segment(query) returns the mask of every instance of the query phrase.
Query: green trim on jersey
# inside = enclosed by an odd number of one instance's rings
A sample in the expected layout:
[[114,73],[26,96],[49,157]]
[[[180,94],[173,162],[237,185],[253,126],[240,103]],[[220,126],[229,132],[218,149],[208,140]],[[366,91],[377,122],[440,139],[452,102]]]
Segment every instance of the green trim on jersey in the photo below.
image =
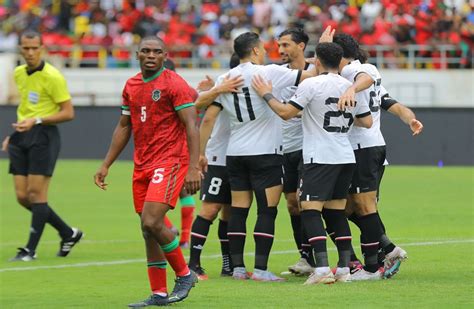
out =
[[194,103],[185,103],[185,104],[175,107],[175,111],[178,111],[189,107],[194,106]]
[[172,252],[174,250],[179,247],[179,242],[177,238],[175,238],[172,242],[166,245],[160,246],[162,250],[166,253]]
[[144,78],[142,74],[142,80],[146,83],[151,81],[155,79],[160,76],[162,72],[166,69],[163,65],[162,68],[152,76],[148,78]]
[[148,262],[147,265],[149,267],[155,267],[163,269],[166,269],[167,265],[167,262],[165,261],[158,261],[154,262]]

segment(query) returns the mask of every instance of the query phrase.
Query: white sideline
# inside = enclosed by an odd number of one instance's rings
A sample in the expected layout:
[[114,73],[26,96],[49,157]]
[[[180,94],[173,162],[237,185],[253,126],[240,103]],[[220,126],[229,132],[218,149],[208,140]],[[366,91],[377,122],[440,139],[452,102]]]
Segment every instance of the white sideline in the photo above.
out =
[[[4,268],[0,269],[0,273],[4,272],[13,271],[26,271],[31,270],[52,269],[73,268],[77,268],[93,266],[102,266],[115,265],[137,263],[144,263],[146,259],[129,259],[127,260],[120,260],[100,262],[91,262],[71,264],[54,265],[46,266],[13,267],[9,268]],[[474,239],[460,239],[458,240],[430,241],[424,242],[418,242],[399,244],[402,247],[408,247],[412,246],[416,247],[421,246],[425,246],[442,245],[453,244],[474,243]],[[272,251],[271,254],[277,254],[275,255],[286,254],[292,254],[296,253],[296,250],[284,250],[282,251]],[[202,258],[218,258],[222,256],[219,254],[212,255],[203,255]],[[246,253],[245,256],[253,256],[255,253]],[[329,251],[335,251],[335,248],[329,248]]]

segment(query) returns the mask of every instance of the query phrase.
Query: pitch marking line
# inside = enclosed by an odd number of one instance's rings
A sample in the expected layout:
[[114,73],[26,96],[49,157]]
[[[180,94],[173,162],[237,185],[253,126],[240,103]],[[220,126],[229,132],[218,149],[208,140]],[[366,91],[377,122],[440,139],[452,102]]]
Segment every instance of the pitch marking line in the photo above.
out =
[[[13,271],[27,271],[32,270],[51,269],[74,268],[79,268],[93,266],[99,266],[118,265],[136,263],[144,263],[146,259],[130,259],[128,260],[121,260],[101,262],[91,262],[70,264],[43,266],[19,267],[6,268],[0,269],[0,273],[4,272]],[[474,239],[464,239],[462,240],[431,241],[423,242],[417,242],[400,244],[400,246],[405,247],[412,247],[443,245],[454,244],[474,243]],[[286,254],[290,254],[296,253],[296,250],[285,250],[281,251],[272,251],[271,254],[279,255]],[[207,255],[201,257],[203,258],[218,258],[222,256],[219,254],[215,254],[213,255]],[[254,256],[254,253],[246,253],[245,256]],[[331,248],[327,251],[336,251],[336,248]]]

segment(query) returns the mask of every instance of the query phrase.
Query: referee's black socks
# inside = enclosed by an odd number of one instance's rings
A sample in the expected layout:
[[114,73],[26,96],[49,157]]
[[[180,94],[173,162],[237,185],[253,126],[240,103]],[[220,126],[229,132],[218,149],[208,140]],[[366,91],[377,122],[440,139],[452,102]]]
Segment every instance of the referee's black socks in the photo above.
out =
[[29,238],[27,243],[26,248],[30,250],[30,252],[35,252],[38,244],[43,232],[46,223],[50,214],[50,209],[47,203],[31,203],[32,220],[30,230]]

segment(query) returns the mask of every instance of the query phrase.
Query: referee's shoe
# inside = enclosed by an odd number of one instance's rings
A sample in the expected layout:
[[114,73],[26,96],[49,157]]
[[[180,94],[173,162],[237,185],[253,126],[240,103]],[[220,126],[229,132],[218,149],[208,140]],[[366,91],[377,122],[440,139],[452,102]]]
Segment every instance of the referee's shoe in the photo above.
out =
[[60,248],[57,254],[57,256],[62,257],[66,257],[70,252],[75,245],[81,240],[83,236],[83,232],[80,230],[76,228],[72,227],[73,233],[71,237],[66,239],[62,239],[60,243]]

